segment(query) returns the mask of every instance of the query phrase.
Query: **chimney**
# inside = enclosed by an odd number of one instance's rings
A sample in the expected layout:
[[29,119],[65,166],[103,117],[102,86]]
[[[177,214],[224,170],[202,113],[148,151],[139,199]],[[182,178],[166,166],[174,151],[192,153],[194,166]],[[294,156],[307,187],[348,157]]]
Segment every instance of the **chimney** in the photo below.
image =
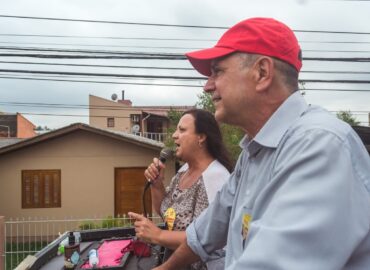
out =
[[132,106],[132,104],[131,100],[125,100],[124,93],[125,95],[125,91],[123,89],[122,91],[122,100],[118,100],[118,103],[120,103],[127,106]]

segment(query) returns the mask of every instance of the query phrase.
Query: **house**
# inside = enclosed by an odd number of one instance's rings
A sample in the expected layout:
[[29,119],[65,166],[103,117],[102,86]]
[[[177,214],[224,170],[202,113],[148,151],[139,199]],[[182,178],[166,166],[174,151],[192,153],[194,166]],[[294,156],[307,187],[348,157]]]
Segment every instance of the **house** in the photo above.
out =
[[18,113],[4,113],[0,112],[0,138],[3,137],[7,138],[5,137],[12,138],[10,137],[21,138],[27,138],[32,137],[36,135],[35,129],[35,125],[23,116],[22,114]]
[[195,107],[193,106],[132,106],[132,102],[124,98],[124,91],[122,91],[122,99],[115,101],[117,98],[116,94],[112,95],[112,100],[109,100],[95,96],[89,94],[89,124],[96,127],[118,131],[122,131],[160,141],[164,141],[167,135],[167,130],[170,124],[168,113],[171,110],[182,112]]
[[[126,133],[101,129],[80,123],[76,123],[62,128],[27,139],[9,142],[0,148],[0,216],[10,217],[28,217],[32,216],[61,218],[70,217],[86,217],[116,215],[134,211],[142,213],[143,188],[146,182],[143,173],[147,166],[163,147],[163,143]],[[175,161],[171,158],[166,164],[167,168],[165,173],[166,185],[175,173]],[[147,192],[146,200],[146,208],[151,210],[151,203],[150,192]]]
[[356,132],[359,136],[364,144],[370,156],[370,127],[362,126],[352,126],[352,127]]

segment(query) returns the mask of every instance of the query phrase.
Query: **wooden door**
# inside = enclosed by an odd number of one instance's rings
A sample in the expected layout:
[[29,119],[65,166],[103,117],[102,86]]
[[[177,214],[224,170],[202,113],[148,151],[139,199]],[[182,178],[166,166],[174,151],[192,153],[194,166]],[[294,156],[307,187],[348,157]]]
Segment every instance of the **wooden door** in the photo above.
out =
[[[142,214],[144,212],[143,203],[143,193],[146,180],[144,176],[144,172],[146,168],[142,167],[140,168],[115,168],[115,216],[125,214],[130,211]],[[148,215],[152,216],[152,210],[150,189],[147,189],[145,196],[145,204]]]

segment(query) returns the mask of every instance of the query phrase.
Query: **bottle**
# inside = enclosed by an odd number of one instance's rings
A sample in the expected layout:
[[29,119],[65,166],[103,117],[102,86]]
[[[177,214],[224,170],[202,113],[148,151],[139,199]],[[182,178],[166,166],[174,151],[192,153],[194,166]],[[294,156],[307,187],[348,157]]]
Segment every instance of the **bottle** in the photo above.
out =
[[65,269],[72,269],[78,264],[80,257],[80,244],[76,242],[75,236],[73,232],[70,232],[68,236],[68,243],[64,248],[64,254],[65,256],[64,261],[64,265]]
[[99,264],[99,260],[98,253],[96,249],[91,249],[88,254],[89,259],[89,263],[90,267],[93,267],[98,265]]

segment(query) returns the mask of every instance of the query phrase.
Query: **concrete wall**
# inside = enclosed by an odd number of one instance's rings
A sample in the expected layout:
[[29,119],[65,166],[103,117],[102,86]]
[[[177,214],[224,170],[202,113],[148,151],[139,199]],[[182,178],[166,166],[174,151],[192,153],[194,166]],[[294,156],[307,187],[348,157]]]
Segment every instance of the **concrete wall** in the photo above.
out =
[[21,115],[22,114],[17,113],[17,137],[20,138],[28,138],[32,137],[36,135],[36,133],[34,130],[35,126],[28,120]]
[[[90,95],[89,98],[89,125],[97,127],[112,130],[120,131],[124,131],[131,134],[131,123],[130,114],[141,114],[141,110],[131,108],[130,106],[126,105],[94,96]],[[115,126],[112,128],[107,128],[107,116],[115,118]]]

